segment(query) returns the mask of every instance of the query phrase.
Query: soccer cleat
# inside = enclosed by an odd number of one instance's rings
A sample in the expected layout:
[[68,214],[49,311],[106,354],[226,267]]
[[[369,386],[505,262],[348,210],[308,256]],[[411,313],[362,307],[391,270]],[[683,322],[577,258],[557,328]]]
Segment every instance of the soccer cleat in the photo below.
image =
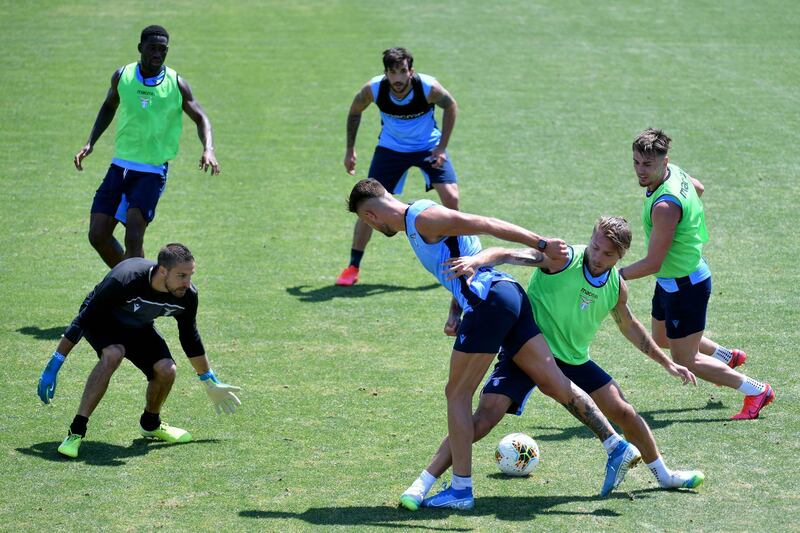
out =
[[457,490],[450,486],[445,486],[442,491],[437,494],[422,501],[421,506],[433,508],[451,508],[461,510],[468,510],[474,508],[474,500],[471,486],[465,489]]
[[746,362],[747,356],[745,352],[734,348],[731,352],[732,356],[728,364],[729,367],[734,369],[742,365]]
[[599,496],[604,497],[621,484],[628,470],[636,465],[641,459],[641,455],[638,449],[634,445],[623,440],[609,455],[606,467],[605,479]]
[[77,458],[80,446],[83,436],[73,433],[69,433],[57,450],[62,455],[72,458]]
[[418,479],[400,496],[400,504],[408,510],[415,511],[420,507],[425,495],[424,485]]
[[140,426],[140,434],[145,437],[154,438],[170,443],[185,443],[190,441],[192,437],[188,431],[180,428],[170,426],[164,422],[161,422],[160,426],[156,429],[152,431],[145,430]]
[[745,396],[742,410],[737,414],[731,417],[731,420],[739,420],[754,419],[758,418],[760,411],[775,399],[775,393],[771,386],[767,383],[765,383],[766,388],[764,392],[757,395]]
[[670,484],[670,488],[678,488],[695,489],[699,487],[703,484],[705,477],[702,471],[696,470],[690,471],[672,471],[672,483]]
[[351,265],[344,269],[336,280],[335,284],[339,286],[351,286],[357,283],[359,275],[359,268]]

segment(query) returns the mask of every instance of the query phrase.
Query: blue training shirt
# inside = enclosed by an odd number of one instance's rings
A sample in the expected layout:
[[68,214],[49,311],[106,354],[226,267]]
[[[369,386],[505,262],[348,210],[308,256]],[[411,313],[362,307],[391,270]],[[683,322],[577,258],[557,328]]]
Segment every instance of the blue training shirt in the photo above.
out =
[[506,280],[514,281],[511,276],[492,267],[483,267],[476,272],[468,284],[466,277],[461,277],[448,281],[447,276],[444,272],[444,262],[450,258],[475,255],[482,250],[479,238],[475,235],[446,237],[435,243],[426,243],[416,228],[416,218],[423,211],[438,204],[430,200],[419,200],[410,205],[405,214],[406,235],[412,248],[425,269],[429,271],[444,287],[450,291],[464,312],[468,312],[473,306],[486,298],[493,281]]
[[[441,134],[437,126],[434,115],[434,109],[432,108],[420,116],[412,118],[400,118],[380,111],[382,127],[377,145],[398,152],[411,152],[430,151],[438,145]],[[418,74],[426,99],[436,78],[423,74]],[[378,75],[369,81],[374,102],[377,102],[379,86],[385,75]],[[391,101],[395,104],[401,106],[410,104],[414,97],[414,88],[402,99],[398,99],[390,92]]]

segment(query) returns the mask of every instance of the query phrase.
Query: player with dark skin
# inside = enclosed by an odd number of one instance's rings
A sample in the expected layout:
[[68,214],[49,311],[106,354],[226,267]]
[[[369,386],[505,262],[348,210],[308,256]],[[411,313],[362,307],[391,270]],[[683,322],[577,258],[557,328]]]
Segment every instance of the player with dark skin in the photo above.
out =
[[[143,241],[148,222],[141,210],[135,207],[127,209],[127,216],[124,248],[113,234],[118,222],[115,217],[104,213],[92,212],[90,218],[89,241],[107,265],[111,268],[124,259],[132,257],[144,257]],[[182,99],[182,109],[196,125],[199,138],[204,148],[199,163],[199,168],[205,172],[210,169],[212,175],[220,174],[220,167],[215,156],[211,123],[200,104],[194,97],[188,83],[178,75],[178,85]],[[92,153],[94,146],[113,120],[120,103],[118,85],[124,66],[112,74],[110,87],[101,106],[87,142],[74,157],[74,164],[77,170],[83,171],[83,160]],[[141,55],[139,65],[142,77],[147,78],[158,76],[162,70],[169,48],[169,37],[162,35],[150,35],[137,45]]]

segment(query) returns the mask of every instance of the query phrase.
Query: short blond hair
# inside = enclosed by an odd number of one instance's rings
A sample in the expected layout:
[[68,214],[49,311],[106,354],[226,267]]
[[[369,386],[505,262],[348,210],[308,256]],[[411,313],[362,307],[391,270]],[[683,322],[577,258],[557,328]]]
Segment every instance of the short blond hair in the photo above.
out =
[[632,239],[632,234],[630,226],[626,219],[616,216],[602,216],[596,222],[593,232],[598,232],[610,240],[615,246],[620,257],[623,257],[630,247]]

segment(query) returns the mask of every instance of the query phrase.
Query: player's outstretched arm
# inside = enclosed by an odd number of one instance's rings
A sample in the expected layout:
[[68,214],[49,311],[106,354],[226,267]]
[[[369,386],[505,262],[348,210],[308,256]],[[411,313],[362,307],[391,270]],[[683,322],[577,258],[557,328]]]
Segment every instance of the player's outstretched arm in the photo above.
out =
[[558,239],[544,239],[539,235],[518,225],[495,218],[471,214],[453,210],[440,206],[435,206],[420,213],[417,218],[417,229],[429,242],[449,236],[488,234],[500,239],[525,245],[534,248],[542,241],[546,241],[547,245],[544,252],[548,257],[555,259],[562,259],[567,257],[567,247],[565,241]]
[[661,350],[641,323],[632,313],[627,305],[627,287],[624,280],[620,280],[620,292],[617,305],[611,310],[611,314],[622,334],[637,348],[643,353],[661,365],[670,375],[680,378],[684,384],[691,383],[697,385],[696,378],[693,373],[683,366],[675,363]]
[[220,382],[216,375],[210,367],[208,359],[205,354],[189,358],[190,362],[197,373],[200,381],[205,385],[208,398],[213,404],[218,415],[224,412],[230,414],[234,412],[241,402],[235,393],[241,391],[240,387],[227,384]]
[[510,264],[540,268],[554,269],[554,264],[559,261],[550,259],[541,251],[531,248],[517,249],[493,247],[482,250],[477,255],[451,258],[443,262],[446,267],[443,272],[448,273],[448,281],[463,276],[471,277],[480,267]]
[[119,104],[118,84],[122,69],[121,67],[112,75],[110,87],[102,104],[98,113],[87,142],[75,156],[73,161],[77,170],[83,171],[82,160],[92,153],[94,145],[111,123],[114,117]]
[[355,96],[348,113],[346,129],[346,152],[344,160],[344,165],[348,174],[354,175],[357,159],[355,147],[356,139],[363,111],[368,107],[373,100],[371,88],[367,82]]
[[213,141],[212,127],[210,121],[200,104],[194,97],[190,87],[186,81],[179,76],[178,79],[178,86],[183,100],[182,109],[191,119],[196,124],[198,135],[203,147],[203,151],[199,163],[199,168],[205,172],[210,168],[212,176],[220,173],[220,167],[217,161]]

